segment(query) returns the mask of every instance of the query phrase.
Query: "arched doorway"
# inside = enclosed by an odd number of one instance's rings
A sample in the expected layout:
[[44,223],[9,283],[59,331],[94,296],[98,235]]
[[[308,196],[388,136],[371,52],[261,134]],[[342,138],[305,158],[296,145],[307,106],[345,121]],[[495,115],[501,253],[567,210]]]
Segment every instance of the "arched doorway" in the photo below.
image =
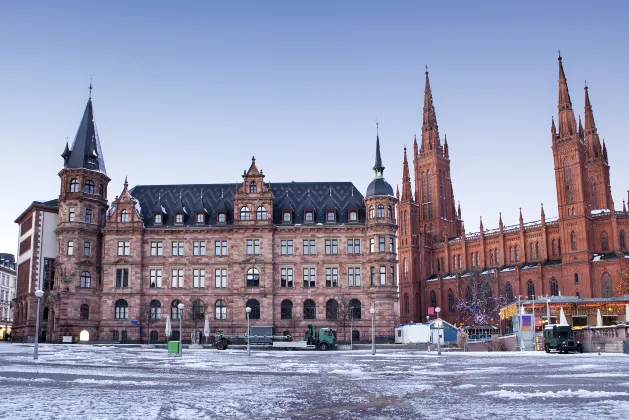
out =
[[83,330],[80,332],[79,339],[80,341],[84,342],[89,341],[89,337],[90,335],[88,331],[87,330]]

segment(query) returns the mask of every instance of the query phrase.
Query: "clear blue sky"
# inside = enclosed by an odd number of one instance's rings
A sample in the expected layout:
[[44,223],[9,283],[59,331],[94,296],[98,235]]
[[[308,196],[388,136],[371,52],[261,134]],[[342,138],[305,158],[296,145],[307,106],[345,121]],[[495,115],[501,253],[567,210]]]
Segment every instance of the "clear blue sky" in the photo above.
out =
[[393,186],[400,182],[403,146],[412,146],[413,134],[420,133],[425,64],[429,67],[439,127],[448,136],[455,197],[461,204],[467,231],[477,231],[481,214],[486,228],[496,227],[500,210],[505,224],[516,224],[520,206],[526,220],[538,220],[542,201],[548,218],[557,214],[550,136],[551,116],[557,113],[557,49],[561,49],[575,112],[583,115],[583,83],[587,79],[599,133],[608,145],[613,195],[618,209],[627,195],[629,168],[621,162],[629,153],[627,116],[629,112],[629,1],[423,2],[295,1],[61,2],[3,2],[0,6],[0,44],[3,50],[0,71],[0,123],[1,161],[0,252],[15,252],[17,247],[15,219],[32,200],[58,197],[61,157],[66,137],[74,138],[87,98],[89,81],[93,75],[95,117],[111,182],[109,199],[120,193],[125,174],[135,184],[237,182],[253,154],[270,181],[352,181],[364,192],[373,175],[375,120],[379,120],[385,176]]

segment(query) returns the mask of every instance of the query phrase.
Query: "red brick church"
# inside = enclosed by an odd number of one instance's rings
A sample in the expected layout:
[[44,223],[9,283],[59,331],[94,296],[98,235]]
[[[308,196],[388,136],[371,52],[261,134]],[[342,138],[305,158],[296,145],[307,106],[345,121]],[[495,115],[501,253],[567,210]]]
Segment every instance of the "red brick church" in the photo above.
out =
[[412,156],[414,173],[411,180],[406,148],[404,152],[402,190],[398,193],[399,237],[400,309],[402,322],[419,321],[433,315],[435,306],[442,308],[441,315],[450,322],[459,324],[496,323],[498,319],[495,307],[521,297],[568,295],[580,297],[611,297],[617,294],[622,270],[626,268],[627,236],[629,229],[629,217],[623,200],[622,211],[615,209],[612,197],[606,145],[599,139],[587,86],[584,93],[585,98],[584,123],[576,120],[560,55],[559,72],[558,118],[552,121],[550,142],[553,152],[558,206],[558,218],[546,218],[542,207],[538,221],[525,222],[520,211],[519,225],[503,226],[501,217],[497,229],[485,229],[480,219],[480,232],[465,233],[460,207],[456,207],[451,179],[448,140],[440,137],[429,78],[426,71],[423,123],[420,142],[415,140]]

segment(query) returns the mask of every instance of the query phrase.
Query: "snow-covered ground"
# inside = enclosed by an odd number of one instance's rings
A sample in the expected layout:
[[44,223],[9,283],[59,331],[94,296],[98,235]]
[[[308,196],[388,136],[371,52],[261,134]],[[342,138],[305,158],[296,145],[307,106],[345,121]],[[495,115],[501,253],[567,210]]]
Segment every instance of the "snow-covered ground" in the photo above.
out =
[[448,419],[513,418],[629,418],[629,355],[566,355],[539,353],[451,353],[440,357],[433,353],[404,350],[379,351],[374,357],[367,351],[292,352],[253,350],[250,358],[243,350],[187,350],[182,358],[169,357],[165,350],[92,346],[40,345],[40,360],[32,361],[32,346],[0,343],[0,386],[3,398],[0,408],[0,418],[77,419],[141,419],[238,418],[397,419],[443,418]]

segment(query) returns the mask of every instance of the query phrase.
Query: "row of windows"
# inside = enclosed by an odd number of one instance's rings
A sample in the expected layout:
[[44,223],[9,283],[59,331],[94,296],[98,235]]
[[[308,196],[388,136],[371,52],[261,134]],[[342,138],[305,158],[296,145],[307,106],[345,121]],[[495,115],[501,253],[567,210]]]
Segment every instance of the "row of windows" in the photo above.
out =
[[[372,266],[369,270],[369,276],[370,285],[395,285],[395,266],[390,266],[387,280],[387,266]],[[280,267],[280,287],[290,288],[295,287],[295,270],[291,267]],[[361,267],[357,266],[347,267],[347,286],[352,287],[361,287],[362,283]],[[316,268],[311,267],[302,268],[302,283],[304,288],[313,288],[317,286]],[[192,268],[192,288],[206,288],[207,273],[205,268]],[[173,268],[170,272],[170,288],[185,288],[185,277],[183,268]],[[324,271],[325,279],[325,287],[339,287],[339,267],[326,267]],[[119,288],[129,288],[129,268],[117,268],[115,272],[114,287]],[[162,268],[149,268],[149,288],[160,288],[164,286]],[[245,277],[246,287],[260,287],[260,272],[258,268],[252,267],[246,270]],[[224,268],[215,268],[214,273],[214,288],[226,288],[228,280],[228,270]],[[91,276],[88,270],[81,273],[81,287],[91,287]]]
[[[91,224],[95,221],[93,209],[87,207],[84,211],[84,215],[83,219],[84,223]],[[75,207],[69,207],[68,210],[68,222],[74,222],[78,221],[76,212]]]
[[[95,194],[95,184],[91,179],[87,179],[84,183],[83,192],[90,194]],[[70,192],[79,192],[79,183],[78,179],[74,178],[70,182]],[[103,196],[104,189],[103,184],[99,184],[98,195]]]
[[[346,308],[340,307],[338,301],[330,298],[325,304],[325,316],[327,320],[336,320],[340,318],[358,320],[362,318],[362,303],[357,299],[350,300]],[[118,299],[115,304],[114,315],[115,319],[124,320],[129,318],[129,303],[123,299]],[[314,300],[308,299],[303,302],[303,320],[316,320],[317,307]],[[195,299],[192,303],[192,308],[188,315],[201,319],[205,318],[206,305],[201,299]],[[214,303],[214,319],[219,320],[227,320],[227,305],[224,300],[220,299]],[[293,301],[286,299],[280,303],[280,317],[284,320],[293,319]],[[261,319],[260,301],[250,298],[246,303],[246,307],[251,308],[248,319]],[[162,319],[162,306],[160,301],[152,300],[149,304],[150,319],[156,321]],[[172,320],[178,320],[187,315],[179,308],[180,300],[176,299],[171,302],[169,315]],[[81,319],[89,319],[89,309],[88,305],[81,305]],[[244,312],[244,318],[248,317]]]
[[[385,206],[381,204],[380,204],[375,207],[372,204],[369,208],[369,217],[370,219],[379,218],[384,218],[385,216]],[[393,210],[391,205],[387,205],[387,210],[386,217],[390,219],[394,218],[393,214]]]

